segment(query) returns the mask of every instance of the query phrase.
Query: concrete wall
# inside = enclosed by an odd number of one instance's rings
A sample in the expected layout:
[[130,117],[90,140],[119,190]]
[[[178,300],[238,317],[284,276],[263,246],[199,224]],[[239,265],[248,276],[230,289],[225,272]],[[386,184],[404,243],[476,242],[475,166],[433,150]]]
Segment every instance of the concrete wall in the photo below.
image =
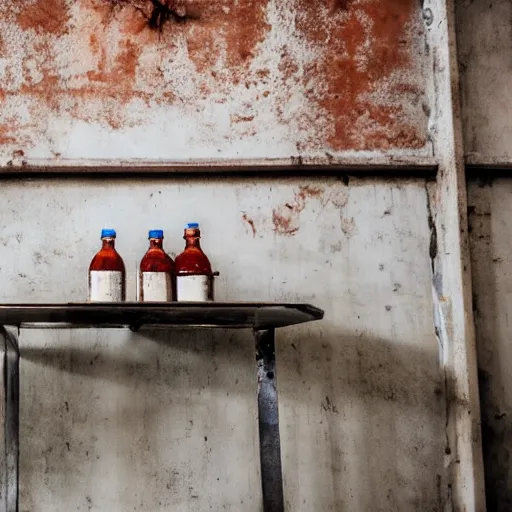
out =
[[510,49],[512,42],[512,29],[509,21],[512,16],[512,4],[507,0],[500,0],[491,2],[483,0],[464,0],[457,2],[459,54],[463,100],[465,147],[468,162],[472,164],[510,164],[512,157],[510,141],[512,133],[512,125],[510,121],[512,114],[512,96],[510,86],[512,78],[512,63],[510,59]]
[[[287,511],[444,510],[447,489],[444,469],[445,425],[444,381],[433,324],[429,250],[430,236],[424,180],[351,179],[348,184],[332,179],[240,180],[6,181],[2,183],[0,262],[0,301],[82,301],[86,296],[86,268],[99,243],[99,228],[106,223],[118,229],[118,246],[129,271],[129,296],[134,295],[134,267],[146,248],[146,229],[157,226],[166,229],[166,247],[171,253],[181,250],[181,225],[192,218],[203,225],[205,249],[221,274],[217,288],[218,300],[307,300],[325,309],[325,321],[279,331],[277,357],[284,475]],[[131,510],[261,510],[257,444],[255,361],[250,332],[156,332],[37,330],[22,330],[21,511],[74,510],[122,511]]]
[[512,157],[510,141],[512,130],[512,98],[510,86],[512,71],[510,56],[512,4],[508,1],[486,2],[477,0],[458,2],[458,29],[463,97],[466,157],[468,163],[485,167],[472,180],[469,187],[469,214],[475,317],[477,337],[482,419],[482,432],[486,479],[487,508],[491,511],[509,511],[512,506],[512,477],[510,471],[510,457],[512,437],[510,388],[511,384],[509,367],[512,361],[509,326],[511,273],[510,250],[510,203],[512,192],[511,179],[490,179],[495,166],[510,168]]
[[469,189],[472,267],[474,276],[475,317],[478,341],[480,388],[482,404],[482,421],[488,509],[499,512],[511,510],[512,504],[512,475],[510,471],[510,458],[512,442],[512,400],[510,394],[512,387],[510,364],[512,359],[509,321],[511,313],[511,303],[510,299],[512,267],[509,247],[510,233],[512,229],[510,217],[511,212],[512,180],[508,178],[491,181],[473,181]]

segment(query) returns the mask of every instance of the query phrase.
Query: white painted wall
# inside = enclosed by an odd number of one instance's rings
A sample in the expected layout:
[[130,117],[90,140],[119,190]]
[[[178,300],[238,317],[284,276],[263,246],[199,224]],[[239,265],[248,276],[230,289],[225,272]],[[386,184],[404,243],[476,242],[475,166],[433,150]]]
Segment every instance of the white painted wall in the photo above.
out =
[[[409,511],[444,510],[446,482],[443,465],[445,447],[444,384],[433,323],[426,194],[424,180],[351,179],[348,185],[334,178],[318,180],[88,180],[3,181],[0,223],[0,301],[82,301],[86,296],[86,269],[99,244],[99,231],[105,224],[118,229],[118,247],[129,271],[129,297],[134,297],[134,270],[146,247],[146,229],[159,227],[166,231],[166,247],[171,254],[181,249],[182,223],[192,220],[202,223],[205,250],[220,274],[217,291],[218,300],[302,300],[326,309],[324,321],[278,332],[278,375],[286,504],[289,511]],[[207,510],[256,511],[261,509],[257,443],[255,360],[250,333],[225,331],[147,332],[24,329],[21,336],[21,511],[26,512],[84,510],[110,511],[145,510],[202,511]],[[283,225],[272,221],[287,215],[294,234],[283,233]],[[254,222],[254,232],[244,217]]]

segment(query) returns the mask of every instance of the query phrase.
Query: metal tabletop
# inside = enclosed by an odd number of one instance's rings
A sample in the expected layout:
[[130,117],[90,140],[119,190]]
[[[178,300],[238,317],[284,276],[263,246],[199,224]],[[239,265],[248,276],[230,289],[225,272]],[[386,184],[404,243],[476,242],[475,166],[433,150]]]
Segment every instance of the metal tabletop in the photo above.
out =
[[69,327],[77,326],[104,327],[116,327],[125,325],[138,328],[149,325],[204,327],[251,328],[258,330],[273,329],[307,322],[323,318],[323,311],[311,305],[294,303],[210,302],[196,303],[192,302],[150,303],[129,302],[117,303],[94,303],[9,304],[0,304],[0,325],[20,326],[25,323],[65,324]]

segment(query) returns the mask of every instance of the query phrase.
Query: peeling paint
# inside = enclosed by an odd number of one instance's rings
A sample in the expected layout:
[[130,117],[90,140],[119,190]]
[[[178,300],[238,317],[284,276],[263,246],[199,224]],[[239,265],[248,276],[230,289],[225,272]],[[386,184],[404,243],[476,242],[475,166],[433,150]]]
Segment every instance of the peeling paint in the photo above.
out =
[[425,103],[425,61],[421,12],[414,0],[355,0],[344,2],[301,0],[249,0],[210,2],[155,2],[185,18],[169,17],[154,30],[154,2],[147,0],[23,0],[0,5],[0,102],[0,156],[21,147],[29,158],[53,158],[56,152],[64,158],[159,158],[280,157],[301,154],[312,156],[351,151],[422,150],[426,144],[427,119],[423,107]]

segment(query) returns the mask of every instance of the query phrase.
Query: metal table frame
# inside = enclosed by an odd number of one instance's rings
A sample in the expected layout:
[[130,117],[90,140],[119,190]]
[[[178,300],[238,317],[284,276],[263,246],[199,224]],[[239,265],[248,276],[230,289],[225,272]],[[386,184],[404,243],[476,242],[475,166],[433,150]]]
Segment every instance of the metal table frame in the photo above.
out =
[[18,344],[19,328],[26,323],[42,324],[41,327],[95,327],[99,328],[127,326],[134,330],[144,327],[164,326],[168,327],[177,326],[239,328],[252,328],[254,333],[257,365],[259,439],[263,505],[264,512],[284,512],[284,504],[279,425],[277,379],[275,359],[275,332],[276,328],[317,320],[323,318],[323,311],[307,304],[231,303],[189,303],[153,304],[125,303],[119,304],[96,303],[92,304],[42,304],[38,305],[10,304],[0,305],[0,354],[2,382],[0,401],[0,428],[5,436],[0,461],[0,512],[18,512],[19,452],[19,371],[20,353]]

